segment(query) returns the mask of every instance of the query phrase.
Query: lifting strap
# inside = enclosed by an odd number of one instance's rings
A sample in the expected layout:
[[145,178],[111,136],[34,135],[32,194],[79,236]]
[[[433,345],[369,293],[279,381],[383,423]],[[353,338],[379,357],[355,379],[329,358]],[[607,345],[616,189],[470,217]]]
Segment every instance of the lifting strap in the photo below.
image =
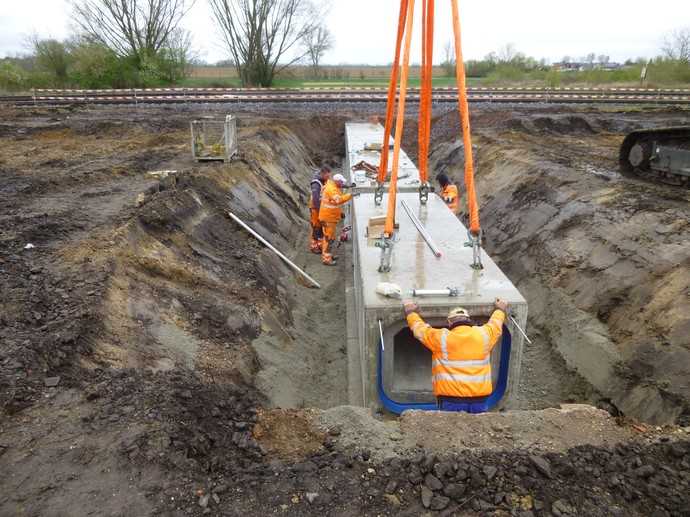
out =
[[465,184],[467,192],[467,199],[470,224],[470,231],[475,237],[479,236],[481,228],[480,229],[479,212],[474,183],[474,173],[473,156],[466,83],[465,70],[462,52],[461,39],[461,31],[458,4],[458,0],[451,0],[453,24],[455,40],[456,66],[456,76],[459,96],[458,101],[462,129],[465,161]]
[[397,183],[401,143],[404,123],[405,107],[406,96],[409,71],[409,65],[413,25],[415,0],[408,0],[408,8],[406,17],[405,32],[405,42],[403,54],[403,60],[400,83],[400,98],[398,102],[398,108],[396,120],[393,160],[390,184],[388,196],[388,203],[386,221],[384,229],[384,236],[389,239],[393,236],[395,223]]
[[432,107],[433,52],[434,22],[434,0],[422,0],[422,58],[421,81],[418,133],[419,168],[421,185],[423,186],[429,182],[428,173],[428,156],[430,139]]
[[381,158],[377,180],[378,184],[381,185],[385,182],[387,174],[389,153],[389,144],[392,127],[397,88],[398,76],[400,68],[400,57],[402,44],[408,12],[408,0],[401,0],[396,45],[395,57],[393,63],[389,85],[385,126]]
[[[380,188],[386,179],[389,153],[389,140],[393,121],[398,73],[400,71],[400,91],[395,122],[394,149],[384,236],[389,239],[393,236],[395,221],[397,184],[401,142],[403,131],[414,13],[415,0],[401,0],[401,5],[396,45],[396,53],[389,85],[385,130],[380,167],[378,173],[378,183]],[[451,0],[456,60],[456,76],[458,91],[458,105],[462,130],[465,161],[464,179],[467,192],[467,200],[470,224],[470,231],[475,248],[479,251],[481,230],[479,218],[479,211],[474,181],[474,167],[465,71],[461,41],[461,33],[458,0]],[[422,0],[422,60],[419,123],[418,127],[420,179],[422,186],[428,182],[428,154],[430,142],[432,103],[434,12],[435,0]],[[400,64],[400,57],[404,36],[403,58]],[[475,265],[481,265],[475,257]]]

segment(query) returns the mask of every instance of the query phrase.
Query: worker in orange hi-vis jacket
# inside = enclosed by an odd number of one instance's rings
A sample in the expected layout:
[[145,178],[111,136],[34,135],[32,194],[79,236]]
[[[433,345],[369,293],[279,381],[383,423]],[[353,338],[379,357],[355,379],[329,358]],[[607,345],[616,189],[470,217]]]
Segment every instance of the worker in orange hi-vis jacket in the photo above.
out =
[[492,392],[491,352],[501,336],[508,305],[504,300],[496,299],[495,308],[488,322],[481,326],[473,325],[468,311],[462,308],[453,309],[448,316],[448,328],[436,329],[427,324],[420,316],[417,304],[411,301],[404,301],[403,305],[408,324],[415,337],[432,352],[432,385],[440,410],[479,413],[488,411],[487,398]]
[[346,182],[345,178],[340,174],[335,174],[332,179],[327,182],[322,192],[319,219],[322,225],[324,237],[322,241],[322,261],[324,265],[335,265],[336,261],[331,252],[332,246],[336,238],[337,224],[344,216],[341,206],[351,200],[352,194],[343,194],[342,190]]
[[448,176],[444,173],[439,173],[436,178],[440,185],[441,189],[440,196],[454,214],[458,214],[459,210],[459,195],[457,186],[451,183]]
[[322,225],[319,219],[319,213],[321,201],[321,194],[324,187],[331,175],[331,170],[328,166],[324,165],[314,175],[310,183],[310,187],[311,193],[309,199],[310,218],[311,230],[311,236],[310,249],[312,253],[318,254],[322,254],[322,246],[323,234]]

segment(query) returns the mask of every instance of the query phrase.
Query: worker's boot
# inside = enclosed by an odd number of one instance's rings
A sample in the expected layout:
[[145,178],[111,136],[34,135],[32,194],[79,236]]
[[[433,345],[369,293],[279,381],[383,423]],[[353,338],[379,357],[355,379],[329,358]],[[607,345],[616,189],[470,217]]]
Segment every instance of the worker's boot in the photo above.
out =
[[322,245],[320,241],[315,239],[312,239],[310,245],[310,251],[315,254],[321,254],[322,252]]
[[332,241],[327,240],[329,239],[324,238],[322,242],[322,263],[325,265],[332,266],[336,265],[336,260],[334,256],[330,253],[329,249],[331,245]]

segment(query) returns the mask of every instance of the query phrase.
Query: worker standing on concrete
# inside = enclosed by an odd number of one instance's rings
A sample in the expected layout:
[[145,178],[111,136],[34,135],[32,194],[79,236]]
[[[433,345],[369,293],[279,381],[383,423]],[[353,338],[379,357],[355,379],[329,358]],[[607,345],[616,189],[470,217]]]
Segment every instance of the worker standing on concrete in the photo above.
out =
[[311,232],[311,238],[310,249],[312,253],[318,254],[322,254],[322,248],[323,232],[322,225],[319,219],[319,214],[321,203],[321,195],[324,187],[330,178],[331,174],[331,170],[327,165],[323,165],[320,170],[315,173],[310,183],[311,192],[309,201]]
[[335,174],[332,180],[328,180],[322,192],[319,219],[322,225],[323,230],[322,251],[322,261],[324,265],[335,265],[336,261],[331,252],[332,246],[336,238],[338,222],[345,217],[341,207],[352,198],[352,194],[343,194],[342,190],[346,182],[345,178],[340,174]]
[[443,200],[448,206],[454,214],[458,214],[459,210],[459,195],[457,186],[451,183],[449,177],[444,173],[439,173],[436,178],[440,185],[441,189],[440,195]]
[[432,379],[433,389],[440,410],[479,413],[488,411],[487,397],[492,393],[491,353],[502,334],[502,329],[508,306],[504,300],[496,299],[495,308],[487,324],[480,326],[473,326],[468,311],[462,308],[453,309],[448,315],[448,328],[436,329],[425,323],[419,314],[419,308],[414,301],[403,301],[404,309],[409,327],[417,339],[432,352]]

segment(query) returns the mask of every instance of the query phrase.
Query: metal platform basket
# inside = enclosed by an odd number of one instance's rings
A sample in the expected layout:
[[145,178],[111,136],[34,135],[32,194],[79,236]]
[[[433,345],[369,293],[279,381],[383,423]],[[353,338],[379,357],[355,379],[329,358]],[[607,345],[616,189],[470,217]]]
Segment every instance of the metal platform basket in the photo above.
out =
[[225,161],[229,161],[237,152],[238,148],[236,116],[231,115],[227,115],[224,120],[215,119],[211,118],[192,121],[190,125],[191,129],[191,141],[193,158],[197,161],[208,161],[212,160]]

